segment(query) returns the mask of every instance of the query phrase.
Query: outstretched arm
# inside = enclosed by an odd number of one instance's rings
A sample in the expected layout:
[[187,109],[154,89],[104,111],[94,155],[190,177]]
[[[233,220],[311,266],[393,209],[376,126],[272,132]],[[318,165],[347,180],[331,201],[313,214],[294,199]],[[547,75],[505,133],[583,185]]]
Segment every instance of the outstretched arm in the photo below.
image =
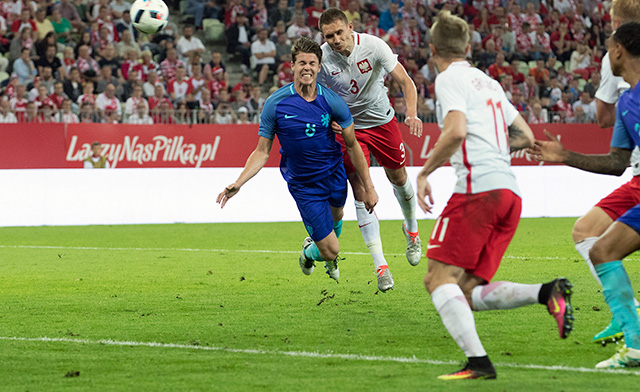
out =
[[536,140],[535,145],[527,150],[534,160],[553,163],[562,163],[566,165],[594,173],[614,175],[619,176],[626,170],[633,150],[611,147],[609,154],[588,155],[575,152],[565,149],[557,137],[545,130],[544,132],[548,139],[547,141]]
[[417,93],[415,85],[407,73],[405,69],[401,64],[397,64],[390,74],[401,87],[407,108],[405,123],[409,128],[411,134],[421,138],[423,129],[422,122],[417,116]]
[[366,192],[366,199],[364,201],[367,211],[372,212],[378,201],[378,196],[374,188],[372,181],[370,177],[368,165],[365,157],[360,145],[357,141],[355,135],[354,125],[353,123],[346,128],[342,129],[342,136],[345,142],[346,151],[350,158],[355,168],[357,173],[364,185]]
[[273,140],[260,136],[258,144],[256,148],[252,153],[247,160],[243,170],[236,181],[225,188],[218,196],[216,201],[223,208],[229,199],[237,194],[242,186],[259,172],[265,165],[269,158],[271,147],[272,149]]

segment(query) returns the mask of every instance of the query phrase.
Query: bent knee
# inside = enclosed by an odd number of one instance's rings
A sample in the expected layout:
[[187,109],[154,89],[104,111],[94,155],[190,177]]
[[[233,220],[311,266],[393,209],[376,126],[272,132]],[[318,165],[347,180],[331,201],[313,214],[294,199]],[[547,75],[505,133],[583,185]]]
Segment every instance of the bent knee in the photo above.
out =
[[611,256],[611,249],[605,244],[601,241],[597,241],[592,247],[589,252],[590,259],[594,265],[599,264],[606,263],[604,262],[612,261]]
[[572,229],[572,236],[574,243],[578,243],[589,237],[599,236],[592,233],[594,228],[586,221],[585,217],[580,217],[575,223]]

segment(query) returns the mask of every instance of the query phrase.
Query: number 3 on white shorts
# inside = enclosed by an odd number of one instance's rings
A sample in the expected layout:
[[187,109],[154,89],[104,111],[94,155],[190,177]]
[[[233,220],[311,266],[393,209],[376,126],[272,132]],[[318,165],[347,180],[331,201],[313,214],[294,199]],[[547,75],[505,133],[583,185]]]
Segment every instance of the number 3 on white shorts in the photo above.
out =
[[[439,217],[436,221],[430,239],[433,240],[435,239],[439,229],[439,233],[436,243],[437,242],[441,243],[444,239],[448,227],[449,219],[451,218],[445,217],[446,218]],[[440,226],[441,222],[443,224]]]

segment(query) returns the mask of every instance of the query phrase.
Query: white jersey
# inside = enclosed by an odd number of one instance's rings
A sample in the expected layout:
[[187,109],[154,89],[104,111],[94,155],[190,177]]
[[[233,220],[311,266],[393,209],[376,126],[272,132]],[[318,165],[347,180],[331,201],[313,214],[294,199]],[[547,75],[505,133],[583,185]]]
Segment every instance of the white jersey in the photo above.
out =
[[323,54],[321,71],[318,76],[318,83],[325,84],[345,100],[354,119],[355,129],[364,129],[384,125],[391,121],[395,114],[387,94],[387,89],[384,85],[384,77],[394,69],[398,63],[397,57],[386,43],[378,37],[366,34],[354,33],[354,48],[349,58],[333,51],[327,43],[322,45]]
[[461,146],[450,159],[451,165],[455,168],[458,178],[454,193],[473,194],[500,189],[507,189],[519,195],[519,189],[510,166],[511,157],[508,136],[509,128],[519,113],[508,100],[500,84],[477,68],[472,67],[465,61],[453,62],[446,70],[437,76],[435,86],[437,100],[436,111],[439,127],[443,127],[444,118],[450,111],[459,111],[465,115],[467,123],[467,134]]
[[[595,95],[596,98],[606,103],[611,104],[617,103],[620,95],[626,90],[630,88],[630,85],[621,77],[614,76],[612,72],[609,57],[609,52],[602,58],[601,73],[601,82]],[[640,150],[637,145],[633,151],[631,158],[631,164],[634,176],[640,176]]]

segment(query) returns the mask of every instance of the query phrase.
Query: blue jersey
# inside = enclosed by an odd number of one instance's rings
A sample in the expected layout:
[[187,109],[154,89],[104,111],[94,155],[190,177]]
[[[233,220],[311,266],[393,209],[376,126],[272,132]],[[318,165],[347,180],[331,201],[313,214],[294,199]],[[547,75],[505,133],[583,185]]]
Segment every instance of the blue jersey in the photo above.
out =
[[280,169],[285,180],[289,183],[306,183],[318,181],[334,172],[338,166],[342,165],[342,157],[341,146],[335,139],[335,135],[330,126],[331,121],[336,121],[341,127],[345,128],[351,125],[353,121],[347,105],[342,98],[329,89],[317,83],[317,96],[314,101],[308,102],[297,93],[292,82],[279,89],[266,100],[260,119],[259,135],[272,140],[276,134],[281,146],[280,152],[281,156]]
[[640,83],[632,89],[626,90],[620,97],[618,104],[615,123],[611,143],[611,147],[626,149],[632,150],[635,146],[640,146]]

